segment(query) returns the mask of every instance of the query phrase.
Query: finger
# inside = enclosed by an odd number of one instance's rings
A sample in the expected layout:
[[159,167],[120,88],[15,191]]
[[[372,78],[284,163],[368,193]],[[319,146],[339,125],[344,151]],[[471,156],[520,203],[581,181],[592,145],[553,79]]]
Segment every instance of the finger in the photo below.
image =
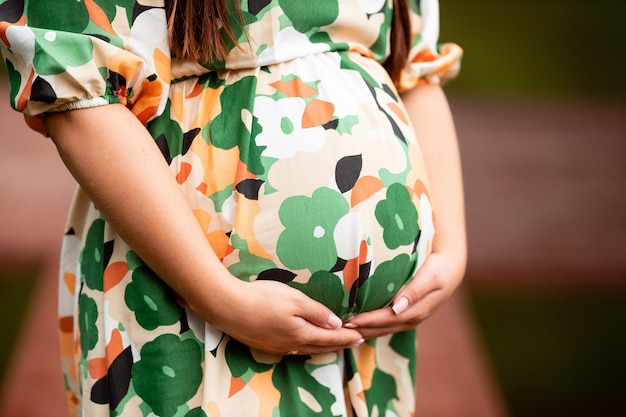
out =
[[303,355],[320,354],[337,352],[343,350],[355,348],[359,347],[365,340],[364,338],[362,343],[347,345],[335,347],[314,345],[305,345],[300,347],[296,350],[286,352],[288,356],[299,355]]
[[395,315],[400,315],[406,311],[414,305],[434,292],[441,289],[437,279],[437,273],[436,268],[432,267],[434,264],[426,262],[416,275],[394,298],[391,304],[391,309]]
[[356,348],[360,346],[365,342],[365,338],[364,338],[359,335],[359,339],[355,342],[347,344],[341,345],[330,345],[308,344],[299,346],[290,351],[287,352],[287,354],[292,355],[299,355],[314,354],[336,352],[342,350]]
[[346,348],[359,346],[364,340],[358,331],[346,329],[332,330],[328,330],[309,324],[311,331],[307,332],[308,337],[281,336],[272,340],[243,337],[238,337],[230,336],[246,345],[259,350],[270,353],[283,355],[288,352],[313,353],[331,352]]
[[329,330],[312,325],[310,325],[310,328],[303,332],[297,343],[299,346],[308,345],[312,345],[337,349],[362,343],[363,341],[360,333],[354,329],[342,328]]
[[307,297],[302,294],[298,301],[300,310],[298,316],[317,326],[328,329],[341,329],[343,324],[342,320],[328,308],[322,304]]
[[399,318],[394,313],[390,306],[388,306],[383,308],[358,314],[347,321],[343,326],[350,329],[359,329],[362,327],[382,327],[390,325]]
[[403,325],[396,326],[387,327],[371,328],[363,328],[359,329],[363,338],[367,340],[373,339],[404,331],[415,329],[415,326]]
[[373,329],[382,329],[386,330],[385,334],[391,333],[393,329],[401,328],[402,331],[416,326],[432,314],[437,305],[439,305],[444,296],[441,290],[435,290],[422,298],[415,304],[409,307],[406,311],[399,315],[395,313],[391,307],[381,309],[359,314],[344,324],[345,327],[358,330],[363,336],[364,332]]

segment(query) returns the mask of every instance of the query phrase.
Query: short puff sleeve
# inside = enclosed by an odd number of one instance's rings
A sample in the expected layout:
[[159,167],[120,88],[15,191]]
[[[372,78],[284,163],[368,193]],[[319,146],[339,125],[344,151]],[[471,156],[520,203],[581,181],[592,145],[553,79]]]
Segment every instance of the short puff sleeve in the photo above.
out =
[[0,48],[9,73],[11,106],[18,111],[23,112],[30,127],[46,135],[42,120],[42,113],[85,108],[115,103],[125,104],[144,125],[163,111],[167,100],[171,69],[165,13],[162,1],[132,2],[133,6],[121,6],[115,2],[97,2],[93,0],[8,0],[0,4]]
[[409,0],[410,10],[411,36],[411,46],[407,62],[401,74],[397,87],[400,92],[411,89],[421,84],[432,83],[443,83],[456,77],[460,69],[460,64],[463,53],[461,47],[453,43],[438,44],[439,32],[439,0],[421,0],[418,7],[415,0]]

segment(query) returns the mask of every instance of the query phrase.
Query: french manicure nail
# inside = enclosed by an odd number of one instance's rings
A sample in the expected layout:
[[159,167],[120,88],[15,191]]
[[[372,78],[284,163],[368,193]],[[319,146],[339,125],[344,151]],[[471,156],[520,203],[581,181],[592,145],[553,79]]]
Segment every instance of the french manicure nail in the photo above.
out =
[[359,340],[353,344],[352,343],[351,348],[355,348],[360,346],[361,345],[365,342],[365,339],[361,339]]
[[334,314],[331,313],[328,320],[328,324],[331,328],[336,329],[337,329],[341,328],[343,323],[342,322],[340,318]]
[[346,328],[353,329],[359,327],[355,324],[350,322],[347,322],[342,325]]
[[396,302],[392,305],[392,309],[396,315],[398,315],[405,311],[408,307],[409,303],[407,298],[406,297],[402,297]]

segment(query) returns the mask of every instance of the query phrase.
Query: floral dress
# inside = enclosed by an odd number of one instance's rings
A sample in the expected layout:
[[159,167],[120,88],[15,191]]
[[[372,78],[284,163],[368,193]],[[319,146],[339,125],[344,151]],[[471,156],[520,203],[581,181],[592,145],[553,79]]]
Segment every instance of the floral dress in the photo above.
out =
[[[210,64],[170,58],[163,0],[0,0],[0,42],[11,82],[11,103],[33,128],[44,133],[41,114],[122,102],[146,125],[183,190],[208,240],[230,272],[243,280],[268,279],[282,281],[326,305],[343,319],[360,312],[384,307],[427,258],[434,233],[433,214],[423,159],[398,91],[455,76],[462,50],[454,44],[438,45],[438,5],[436,0],[411,1],[412,49],[400,82],[395,87],[381,66],[389,51],[389,35],[393,12],[391,0],[241,0],[245,28],[233,22],[238,40],[224,63]],[[369,416],[413,416],[416,332],[409,331],[367,341],[360,347],[328,354],[281,356],[250,349],[198,318],[115,233],[83,191],[77,188],[64,238],[59,286],[59,323],[64,379],[72,416],[248,417]]]

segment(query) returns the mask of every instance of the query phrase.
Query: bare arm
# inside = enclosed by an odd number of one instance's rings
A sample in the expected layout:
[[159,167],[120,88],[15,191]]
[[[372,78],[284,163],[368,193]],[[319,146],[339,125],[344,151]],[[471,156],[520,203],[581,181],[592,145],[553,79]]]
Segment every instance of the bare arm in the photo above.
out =
[[445,95],[438,85],[424,85],[409,91],[402,97],[407,108],[425,159],[430,185],[430,191],[436,219],[433,252],[410,283],[393,300],[393,308],[389,307],[361,314],[350,320],[346,327],[358,328],[365,339],[412,328],[431,315],[434,310],[451,295],[461,281],[465,271],[466,259],[466,239],[463,191],[461,167],[456,132]]
[[[46,127],[67,167],[107,220],[119,234],[160,277],[187,301],[191,308],[208,322],[250,346],[275,353],[297,350],[307,352],[333,351],[359,342],[361,338],[358,332],[339,328],[342,322],[325,307],[284,284],[267,281],[250,283],[241,281],[231,275],[218,259],[197,222],[192,211],[153,139],[141,123],[123,105],[110,105],[68,112],[48,114],[45,119]],[[270,302],[281,298],[281,303]]]
[[436,234],[432,252],[447,252],[454,260],[454,274],[458,284],[465,270],[467,245],[466,238],[464,197],[460,155],[455,127],[446,97],[439,85],[426,85],[407,92],[403,96],[421,148],[424,154],[431,187],[431,192],[437,217]]

